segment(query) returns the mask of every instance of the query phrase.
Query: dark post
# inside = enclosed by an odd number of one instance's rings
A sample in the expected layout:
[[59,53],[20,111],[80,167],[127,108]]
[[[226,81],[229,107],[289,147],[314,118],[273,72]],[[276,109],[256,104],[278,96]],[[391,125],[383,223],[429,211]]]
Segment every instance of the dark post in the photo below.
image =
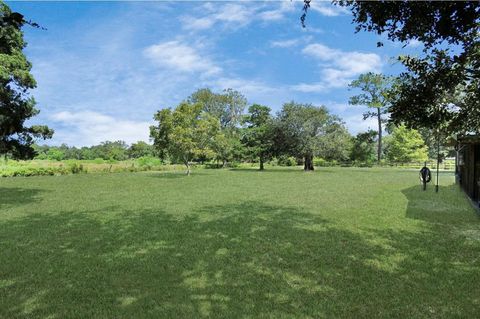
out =
[[[425,174],[422,174],[422,177],[423,189],[425,192],[426,188],[427,183]],[[425,160],[424,165],[425,168],[427,166],[427,162]]]
[[436,183],[435,192],[438,193],[439,187],[439,172],[440,154],[440,130],[438,130],[437,139],[437,166],[436,179]]

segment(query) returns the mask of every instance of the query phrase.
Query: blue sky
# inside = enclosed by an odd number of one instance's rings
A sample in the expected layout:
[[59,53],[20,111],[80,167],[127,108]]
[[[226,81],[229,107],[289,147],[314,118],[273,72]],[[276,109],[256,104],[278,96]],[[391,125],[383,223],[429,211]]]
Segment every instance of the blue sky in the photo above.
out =
[[[349,12],[324,1],[314,1],[308,16],[306,29],[301,28],[299,19],[302,2],[289,0],[270,2],[81,2],[6,2],[14,9],[48,29],[44,30],[25,27],[25,35],[28,45],[25,52],[33,65],[32,71],[39,85],[32,93],[42,112],[31,122],[47,124],[57,132],[48,144],[91,145],[106,140],[125,140],[128,144],[140,140],[148,141],[148,127],[156,110],[175,106],[198,88],[208,87],[215,91],[231,88],[241,91],[251,103],[265,104],[277,112],[283,103],[292,100],[326,106],[333,113],[341,116],[352,134],[375,127],[374,121],[362,121],[363,107],[348,105],[348,97],[356,92],[348,91],[347,84],[361,73],[370,71],[394,74],[402,70],[394,58],[400,54],[414,54],[420,51],[418,43],[411,43],[406,46],[388,42],[384,37],[363,32],[356,34]],[[378,40],[385,40],[384,47],[376,48]]]

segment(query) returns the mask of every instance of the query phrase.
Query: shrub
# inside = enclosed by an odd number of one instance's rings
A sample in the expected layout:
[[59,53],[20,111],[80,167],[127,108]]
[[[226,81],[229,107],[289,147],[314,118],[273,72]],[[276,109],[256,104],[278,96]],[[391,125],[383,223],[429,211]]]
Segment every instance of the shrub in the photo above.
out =
[[338,166],[339,164],[339,162],[338,161],[334,159],[335,160],[328,161],[324,159],[319,157],[315,157],[313,160],[314,167],[315,166],[321,167],[325,167]]
[[150,168],[154,166],[158,166],[162,165],[162,161],[159,158],[147,156],[142,156],[144,157],[139,157],[137,160],[138,165],[141,167],[146,167]]
[[295,157],[281,156],[279,157],[278,158],[278,165],[281,166],[295,166],[297,165],[297,161]]
[[55,149],[50,149],[47,153],[46,155],[47,159],[51,160],[60,161],[64,159],[65,155],[62,151]]
[[104,159],[100,158],[96,158],[92,161],[96,164],[103,164],[105,162]]
[[314,167],[315,166],[320,167],[324,167],[329,166],[328,164],[330,163],[324,159],[319,157],[315,157],[313,160]]
[[75,162],[69,164],[68,168],[72,174],[77,174],[83,172],[83,165]]

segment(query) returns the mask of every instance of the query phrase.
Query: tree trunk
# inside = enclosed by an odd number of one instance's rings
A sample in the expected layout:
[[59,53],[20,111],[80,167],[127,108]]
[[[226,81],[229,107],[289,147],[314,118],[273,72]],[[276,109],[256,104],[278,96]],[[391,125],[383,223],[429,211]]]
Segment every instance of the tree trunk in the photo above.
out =
[[380,108],[377,108],[377,112],[378,128],[378,140],[377,157],[377,161],[380,165],[381,158],[382,148],[382,130],[381,115]]
[[224,158],[222,161],[222,168],[225,168],[226,166],[226,161]]
[[189,176],[191,172],[190,168],[190,164],[187,162],[185,162],[185,165],[187,169],[186,174],[188,176]]
[[264,161],[262,156],[261,155],[259,160],[260,162],[260,170],[264,170]]
[[314,170],[313,161],[313,155],[309,154],[304,156],[304,171],[312,171]]

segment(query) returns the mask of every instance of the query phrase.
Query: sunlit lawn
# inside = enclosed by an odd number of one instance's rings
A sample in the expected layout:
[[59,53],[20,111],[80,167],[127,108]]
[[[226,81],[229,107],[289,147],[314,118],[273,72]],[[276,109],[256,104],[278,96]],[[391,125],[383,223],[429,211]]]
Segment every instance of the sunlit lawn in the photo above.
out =
[[0,318],[193,318],[197,317],[342,318],[475,318],[480,316],[480,220],[475,210],[453,183],[453,175],[442,174],[440,193],[435,194],[431,185],[427,192],[421,192],[416,171],[385,169],[325,168],[309,174],[297,169],[279,169],[262,172],[251,170],[196,170],[191,177],[170,173],[90,174],[52,177],[0,178]]

